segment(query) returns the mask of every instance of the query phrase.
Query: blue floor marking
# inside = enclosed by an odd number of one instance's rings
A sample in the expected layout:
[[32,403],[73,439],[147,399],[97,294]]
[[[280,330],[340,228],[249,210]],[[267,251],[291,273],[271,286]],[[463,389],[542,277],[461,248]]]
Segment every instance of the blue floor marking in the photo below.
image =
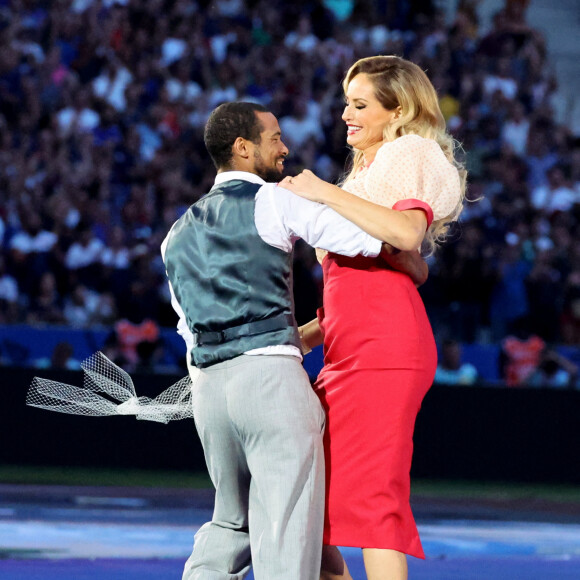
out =
[[[0,579],[5,580],[175,580],[180,580],[184,563],[190,553],[195,531],[212,516],[208,507],[182,506],[160,506],[141,498],[96,498],[80,495],[68,501],[53,502],[29,501],[0,501]],[[410,580],[580,580],[580,523],[552,523],[548,522],[426,518],[418,523],[427,561],[409,558]],[[361,550],[354,548],[341,548],[354,580],[365,579]]]

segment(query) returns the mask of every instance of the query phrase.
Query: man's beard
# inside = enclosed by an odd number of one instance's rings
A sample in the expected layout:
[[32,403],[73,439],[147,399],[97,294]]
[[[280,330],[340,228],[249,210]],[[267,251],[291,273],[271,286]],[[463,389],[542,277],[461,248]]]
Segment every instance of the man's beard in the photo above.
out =
[[255,161],[254,170],[256,174],[267,182],[272,182],[277,183],[282,179],[283,175],[283,171],[275,167],[270,167],[265,164],[261,155],[258,151],[255,151]]

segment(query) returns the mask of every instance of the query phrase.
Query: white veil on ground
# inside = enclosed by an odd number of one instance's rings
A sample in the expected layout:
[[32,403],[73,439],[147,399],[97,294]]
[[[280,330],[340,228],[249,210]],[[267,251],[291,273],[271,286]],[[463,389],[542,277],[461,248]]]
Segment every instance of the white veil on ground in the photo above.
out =
[[186,376],[153,399],[146,397],[137,397],[132,379],[125,371],[116,365],[101,352],[97,352],[82,362],[81,367],[84,372],[84,383],[82,388],[38,377],[34,377],[26,398],[27,405],[58,412],[88,416],[135,415],[137,419],[167,423],[172,420],[179,420],[194,417],[191,398],[191,378]]

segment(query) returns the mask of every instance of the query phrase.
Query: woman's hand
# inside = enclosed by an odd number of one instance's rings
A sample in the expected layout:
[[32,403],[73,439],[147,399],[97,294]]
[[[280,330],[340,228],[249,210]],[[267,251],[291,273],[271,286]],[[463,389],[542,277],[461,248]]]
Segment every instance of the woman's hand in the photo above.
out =
[[324,194],[327,190],[330,184],[319,178],[309,170],[305,170],[293,177],[286,177],[278,184],[281,186],[304,198],[320,203],[324,203]]

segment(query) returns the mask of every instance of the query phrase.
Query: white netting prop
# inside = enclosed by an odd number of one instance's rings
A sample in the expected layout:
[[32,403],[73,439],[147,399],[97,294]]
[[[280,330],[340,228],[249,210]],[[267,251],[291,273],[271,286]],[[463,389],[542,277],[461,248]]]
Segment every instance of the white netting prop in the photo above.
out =
[[138,419],[167,423],[172,420],[179,420],[194,417],[191,398],[191,378],[186,376],[153,399],[141,396],[137,397],[131,377],[122,369],[116,365],[101,352],[97,352],[81,363],[84,374],[84,383],[82,388],[38,377],[34,377],[26,398],[28,405],[48,410],[77,415],[91,416],[133,415]]

